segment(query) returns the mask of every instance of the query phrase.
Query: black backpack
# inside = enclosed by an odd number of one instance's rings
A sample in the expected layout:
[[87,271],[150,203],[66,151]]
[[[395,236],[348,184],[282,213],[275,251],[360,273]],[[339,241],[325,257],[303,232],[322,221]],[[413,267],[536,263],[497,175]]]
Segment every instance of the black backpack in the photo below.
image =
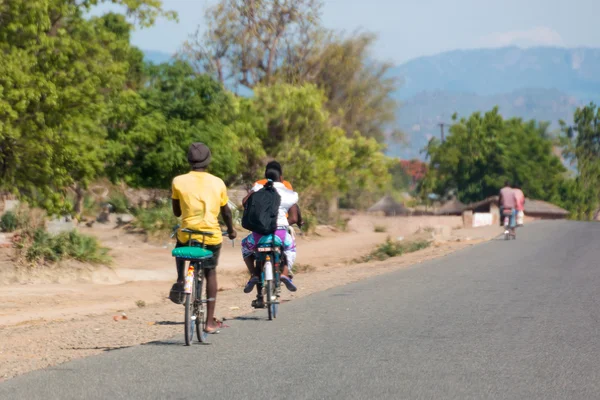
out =
[[242,219],[242,227],[252,232],[265,235],[274,233],[277,229],[277,217],[281,201],[281,197],[277,191],[273,186],[273,182],[268,181],[266,185],[248,198],[244,207],[244,211]]

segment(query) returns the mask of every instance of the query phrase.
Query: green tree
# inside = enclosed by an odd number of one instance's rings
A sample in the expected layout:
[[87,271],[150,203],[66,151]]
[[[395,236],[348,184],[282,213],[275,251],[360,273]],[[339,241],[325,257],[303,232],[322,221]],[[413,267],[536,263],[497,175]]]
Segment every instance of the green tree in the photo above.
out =
[[312,85],[294,86],[286,84],[277,84],[269,87],[259,87],[255,89],[257,109],[263,111],[267,128],[262,139],[267,154],[275,156],[285,167],[285,175],[292,183],[295,189],[302,192],[304,201],[314,207],[322,207],[325,203],[332,212],[331,202],[335,203],[341,194],[352,189],[360,193],[382,187],[389,183],[389,177],[387,160],[382,153],[382,147],[376,141],[357,134],[349,138],[341,128],[333,126],[325,106],[326,99],[323,92]]
[[186,157],[187,149],[192,142],[204,142],[212,149],[210,171],[232,183],[238,179],[246,167],[251,167],[262,154],[258,134],[255,130],[257,122],[252,119],[252,110],[245,99],[238,99],[224,89],[222,85],[207,75],[197,75],[189,64],[179,61],[174,63],[148,67],[146,87],[137,96],[133,94],[123,96],[117,104],[109,133],[111,161],[108,171],[113,180],[123,180],[134,187],[153,187],[168,188],[173,177],[190,169]]
[[445,143],[441,143],[436,139],[432,139],[427,148],[427,153],[430,160],[430,167],[420,189],[423,196],[433,193],[443,196],[456,189],[460,200],[467,203],[479,200],[498,193],[505,180],[521,183],[523,190],[528,197],[543,200],[556,200],[560,185],[564,177],[565,169],[560,160],[553,152],[553,142],[545,136],[545,127],[533,121],[525,122],[519,119],[504,120],[496,108],[482,116],[479,112],[455,122]]
[[571,204],[572,209],[577,213],[579,219],[591,219],[600,202],[600,108],[593,104],[577,109],[574,114],[574,126],[568,126],[561,120],[563,132],[562,141],[565,156],[577,165],[578,173],[576,180],[565,192],[567,196],[567,202]]
[[[128,71],[128,63],[115,60],[107,44],[118,41],[118,37],[97,19],[88,20],[83,17],[85,11],[100,2],[91,0],[77,3],[65,0],[8,0],[0,3],[0,50],[3,54],[0,64],[0,188],[18,194],[22,197],[53,212],[70,207],[65,202],[65,193],[68,187],[84,187],[103,170],[105,123],[108,116],[108,100],[125,87]],[[124,0],[112,2],[126,6],[128,14],[139,19],[141,24],[149,24],[163,12],[159,0]]]

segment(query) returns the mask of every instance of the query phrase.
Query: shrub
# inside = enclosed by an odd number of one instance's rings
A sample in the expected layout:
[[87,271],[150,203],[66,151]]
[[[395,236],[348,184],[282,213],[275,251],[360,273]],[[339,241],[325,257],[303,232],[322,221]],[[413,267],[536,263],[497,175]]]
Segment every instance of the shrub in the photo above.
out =
[[128,213],[130,210],[130,206],[129,201],[123,193],[115,192],[114,191],[108,200],[108,203],[112,205],[114,213]]
[[19,228],[19,222],[18,217],[16,213],[12,211],[7,211],[0,219],[0,229],[4,232],[13,232]]
[[378,245],[376,249],[369,254],[353,261],[356,263],[361,263],[376,260],[382,261],[392,257],[394,257],[424,249],[430,246],[432,242],[428,241],[420,240],[412,242],[406,242],[394,241],[388,237],[385,243]]
[[38,264],[55,263],[60,261],[69,259],[96,264],[106,264],[110,263],[110,258],[108,255],[108,249],[101,246],[96,238],[82,234],[76,231],[65,232],[55,236],[51,235],[42,228],[35,229],[22,232],[17,246],[19,253],[24,259],[30,263]]
[[386,227],[382,225],[376,225],[374,228],[374,232],[379,233],[383,233],[387,231],[387,227]]
[[134,211],[135,219],[132,224],[134,227],[142,230],[149,235],[166,234],[170,232],[174,226],[178,224],[178,219],[174,216],[171,208],[168,203],[163,203],[147,209],[135,209]]

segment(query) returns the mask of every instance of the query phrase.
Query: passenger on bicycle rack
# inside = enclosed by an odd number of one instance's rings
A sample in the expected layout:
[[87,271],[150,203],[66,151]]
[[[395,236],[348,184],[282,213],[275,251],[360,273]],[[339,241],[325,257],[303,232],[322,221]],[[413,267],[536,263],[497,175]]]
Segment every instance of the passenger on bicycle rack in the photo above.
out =
[[[280,239],[283,244],[283,251],[286,261],[280,279],[285,285],[287,289],[294,292],[297,289],[289,276],[289,272],[292,268],[296,257],[296,248],[294,239],[289,230],[290,224],[299,223],[297,201],[298,203],[298,194],[291,190],[287,189],[281,181],[281,173],[276,169],[268,169],[265,175],[266,179],[273,182],[273,186],[281,198],[280,204],[277,217],[277,229],[274,234]],[[254,232],[242,240],[242,254],[246,265],[251,275],[251,277],[244,289],[244,293],[250,293],[253,289],[260,281],[259,272],[255,264],[255,258],[254,253],[260,240],[264,235]],[[262,189],[263,185],[257,184],[252,188],[252,192],[244,200],[244,205],[252,194]],[[262,296],[259,295],[253,305],[259,308],[262,306]]]
[[[266,166],[265,172],[271,169],[277,170],[280,175],[280,180],[287,189],[293,191],[293,188],[290,182],[286,181],[284,178],[281,164],[275,160],[268,162]],[[297,217],[293,222],[289,222],[288,230],[294,239],[294,234],[291,225],[295,224],[301,228],[303,223],[299,205],[295,204],[291,209],[291,213],[297,213]],[[264,178],[255,182],[253,187],[250,193],[257,191],[267,183],[268,179]],[[292,278],[293,276],[293,270],[290,266],[289,271],[289,277]],[[286,216],[289,221],[289,211]],[[244,200],[244,205],[248,196]]]
[[[213,234],[204,238],[205,248],[213,252],[212,264],[208,264],[211,268],[205,270],[207,298],[215,300],[207,303],[207,320],[206,333],[212,333],[218,329],[214,317],[218,287],[216,272],[223,238],[218,220],[219,213],[227,226],[228,237],[232,240],[236,238],[237,234],[233,227],[232,213],[228,205],[228,196],[226,186],[222,180],[206,171],[211,159],[211,151],[204,143],[194,143],[189,147],[188,158],[191,168],[189,173],[175,177],[172,183],[172,206],[174,215],[182,219],[180,228],[211,233]],[[184,298],[185,270],[185,260],[176,260],[177,281],[173,286],[169,297],[175,304],[182,304]],[[177,238],[177,247],[186,246],[189,236],[179,231]],[[192,235],[192,243],[199,246],[203,238],[199,235]]]

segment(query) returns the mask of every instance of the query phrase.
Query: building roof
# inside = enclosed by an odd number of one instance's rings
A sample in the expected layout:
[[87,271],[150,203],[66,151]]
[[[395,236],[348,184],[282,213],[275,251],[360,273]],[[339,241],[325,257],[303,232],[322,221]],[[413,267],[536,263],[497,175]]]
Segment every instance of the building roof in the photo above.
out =
[[459,200],[455,198],[448,201],[439,208],[435,213],[439,215],[460,215],[466,209],[466,205],[459,201]]
[[529,215],[534,216],[538,214],[552,215],[561,216],[566,216],[570,213],[568,211],[562,208],[551,203],[539,200],[526,199],[525,204],[524,211],[525,215]]
[[386,216],[395,215],[405,215],[411,212],[403,205],[397,202],[391,197],[392,196],[387,195],[382,198],[376,203],[367,210],[369,212],[384,212]]

